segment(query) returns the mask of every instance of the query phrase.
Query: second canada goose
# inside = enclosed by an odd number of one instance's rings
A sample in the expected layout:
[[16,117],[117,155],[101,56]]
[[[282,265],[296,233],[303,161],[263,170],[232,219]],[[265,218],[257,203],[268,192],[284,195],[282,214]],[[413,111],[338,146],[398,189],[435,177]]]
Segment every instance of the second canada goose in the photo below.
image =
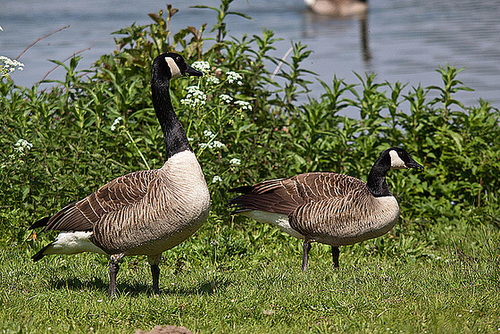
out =
[[367,0],[305,0],[307,7],[313,12],[317,14],[333,16],[347,16],[358,15],[366,13],[368,9],[368,5]]
[[241,214],[264,223],[272,223],[285,232],[297,238],[304,239],[302,265],[303,272],[307,269],[308,255],[312,241],[332,245],[333,267],[339,267],[339,246],[352,244],[378,237],[388,232],[395,224],[399,215],[399,207],[386,182],[386,173],[391,169],[417,168],[424,169],[404,149],[393,147],[382,152],[370,171],[367,183],[350,176],[328,172],[321,172],[301,174],[289,178],[264,181],[252,186],[243,186],[230,190],[243,194],[231,200],[230,204],[236,208],[231,214]]
[[189,66],[180,55],[173,53],[164,53],[155,58],[152,68],[151,85],[153,105],[164,135],[166,150],[166,161],[160,169],[134,172],[120,177],[101,187],[84,199],[71,203],[52,216],[43,218],[32,225],[30,229],[41,227],[45,230],[57,230],[61,232],[55,239],[32,257],[35,262],[47,255],[56,254],[74,254],[82,252],[92,252],[110,255],[110,275],[109,295],[114,296],[116,292],[116,278],[119,268],[119,263],[124,256],[135,255],[146,255],[151,268],[154,294],[159,295],[159,263],[163,252],[174,247],[196,232],[208,216],[210,205],[210,196],[202,170],[189,143],[185,133],[172,107],[169,90],[170,79],[186,75],[202,76],[202,73]]

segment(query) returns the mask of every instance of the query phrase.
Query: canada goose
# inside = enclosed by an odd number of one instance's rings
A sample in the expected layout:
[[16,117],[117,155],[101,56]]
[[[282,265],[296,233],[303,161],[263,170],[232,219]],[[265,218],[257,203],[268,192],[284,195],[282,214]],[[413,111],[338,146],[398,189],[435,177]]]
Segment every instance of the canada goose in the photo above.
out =
[[367,12],[368,8],[367,0],[305,0],[306,5],[312,12],[323,15],[338,16],[349,16],[363,14]]
[[32,257],[35,262],[49,254],[74,254],[82,252],[92,252],[110,255],[110,275],[109,296],[116,295],[116,276],[119,269],[119,263],[124,256],[135,255],[146,255],[151,268],[154,294],[159,295],[159,264],[162,252],[174,247],[196,232],[208,216],[210,201],[209,193],[203,173],[181,125],[172,107],[169,90],[169,80],[187,74],[201,77],[202,73],[189,66],[180,55],[173,53],[165,53],[155,58],[152,68],[151,87],[153,105],[164,135],[166,150],[166,161],[160,169],[134,172],[120,177],[101,187],[84,199],[71,203],[52,216],[43,218],[32,225],[30,229],[44,226],[44,230],[57,230],[61,232],[55,239]]
[[393,147],[382,152],[370,171],[367,183],[350,176],[328,172],[321,172],[300,174],[289,178],[264,181],[252,186],[243,186],[230,190],[244,194],[230,200],[230,204],[236,208],[231,214],[241,214],[264,223],[272,223],[285,232],[297,238],[304,239],[302,265],[303,272],[307,269],[310,242],[318,242],[332,246],[333,267],[339,267],[339,246],[353,244],[385,234],[395,225],[399,215],[399,207],[395,198],[391,193],[385,179],[386,173],[391,169],[416,168],[424,169],[404,149]]

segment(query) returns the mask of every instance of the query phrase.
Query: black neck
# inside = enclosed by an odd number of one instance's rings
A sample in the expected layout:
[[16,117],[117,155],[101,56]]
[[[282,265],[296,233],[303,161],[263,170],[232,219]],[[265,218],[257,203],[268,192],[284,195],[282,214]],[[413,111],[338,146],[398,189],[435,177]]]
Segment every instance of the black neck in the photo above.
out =
[[[153,105],[159,122],[163,131],[166,148],[166,160],[177,153],[187,150],[193,151],[192,150],[182,126],[173,109],[171,102],[169,88],[169,80],[153,74],[151,81],[151,85]],[[154,68],[152,73],[155,73]]]
[[393,196],[392,195],[386,182],[386,174],[390,168],[390,164],[382,163],[381,156],[375,163],[370,172],[368,177],[367,186],[372,195],[376,197]]

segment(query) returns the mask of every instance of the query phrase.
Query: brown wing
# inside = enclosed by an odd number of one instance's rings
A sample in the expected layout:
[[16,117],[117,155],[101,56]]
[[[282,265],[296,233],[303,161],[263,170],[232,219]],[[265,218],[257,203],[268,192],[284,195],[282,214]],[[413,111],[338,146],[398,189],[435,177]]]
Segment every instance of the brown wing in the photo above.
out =
[[244,194],[232,199],[229,204],[236,206],[232,214],[238,213],[251,210],[260,210],[268,212],[287,214],[292,211],[303,202],[303,201],[292,193],[289,193],[285,184],[287,180],[281,179],[270,180],[259,183],[253,186],[236,188],[232,191],[240,192],[244,192]]
[[44,230],[77,231],[90,231],[103,217],[112,212],[116,212],[130,205],[137,203],[146,195],[150,183],[156,176],[156,170],[149,171],[140,171],[125,175],[113,180],[82,200],[69,204],[60,211],[48,219],[45,218],[32,225],[32,228],[46,225]]
[[258,210],[289,215],[293,213],[298,208],[308,203],[322,201],[333,198],[344,197],[353,189],[364,183],[356,178],[340,174],[322,172],[324,173],[310,173],[300,174],[290,178],[265,181],[252,186],[242,187],[232,190],[245,193],[231,200],[230,204],[235,206],[233,214],[251,210]]

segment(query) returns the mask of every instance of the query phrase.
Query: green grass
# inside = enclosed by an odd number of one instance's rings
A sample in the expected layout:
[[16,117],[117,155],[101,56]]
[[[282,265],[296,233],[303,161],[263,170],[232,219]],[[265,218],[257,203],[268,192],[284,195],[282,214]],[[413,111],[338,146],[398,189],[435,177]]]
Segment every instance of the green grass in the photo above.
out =
[[[263,228],[260,232],[268,232],[272,237],[259,237],[252,243],[242,235],[239,245],[244,250],[240,255],[216,249],[219,233],[205,228],[191,240],[166,254],[161,266],[161,293],[159,297],[152,296],[151,279],[148,262],[142,257],[129,258],[123,263],[118,278],[118,298],[107,299],[108,278],[106,257],[90,254],[71,256],[49,256],[34,264],[29,258],[32,252],[17,246],[0,250],[1,290],[0,330],[6,333],[86,333],[133,332],[137,329],[151,329],[156,325],[182,325],[197,333],[400,333],[498,333],[500,326],[500,290],[499,247],[500,233],[495,229],[461,227],[447,234],[449,247],[432,250],[427,256],[408,256],[403,249],[393,256],[372,250],[384,244],[400,244],[403,236],[387,235],[379,239],[341,249],[341,269],[332,269],[328,246],[314,244],[307,274],[300,271],[300,241],[282,235],[273,228]],[[207,242],[212,253],[196,262],[197,250]]]

